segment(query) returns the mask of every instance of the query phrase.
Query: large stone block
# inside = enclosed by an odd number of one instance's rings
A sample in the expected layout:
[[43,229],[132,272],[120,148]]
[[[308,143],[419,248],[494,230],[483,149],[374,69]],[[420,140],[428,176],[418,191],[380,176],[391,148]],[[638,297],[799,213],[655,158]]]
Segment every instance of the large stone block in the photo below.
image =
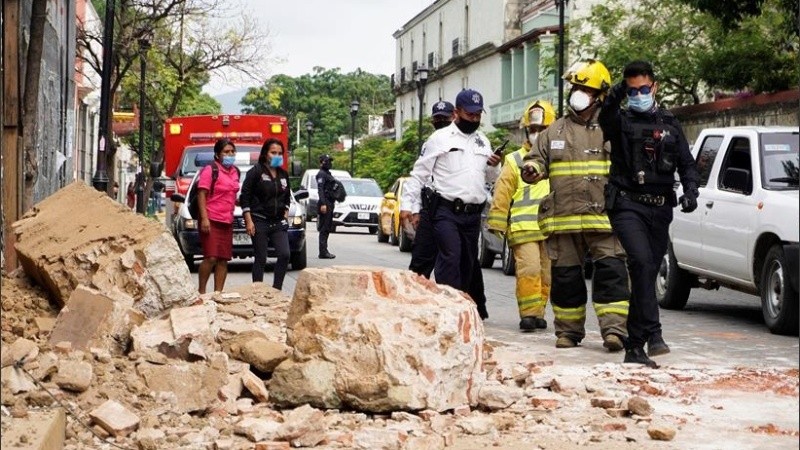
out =
[[62,305],[66,303],[74,289],[81,284],[106,292],[118,289],[134,299],[134,307],[150,318],[175,305],[186,305],[196,296],[196,288],[173,236],[161,223],[134,213],[108,196],[80,182],[74,182],[39,203],[21,219],[13,224],[17,254],[26,274],[37,281]]
[[270,400],[280,405],[299,405],[306,403],[322,408],[348,407],[371,412],[431,409],[441,411],[465,404],[476,405],[479,383],[485,378],[481,372],[484,329],[473,303],[460,291],[433,283],[408,271],[357,267],[335,267],[323,269],[307,269],[300,274],[288,316],[288,345],[293,348],[292,355],[275,369],[270,385]]
[[50,335],[49,341],[52,346],[62,342],[69,342],[72,349],[86,351],[92,348],[100,348],[119,354],[125,351],[132,326],[137,324],[140,316],[131,309],[134,303],[133,298],[118,291],[108,295],[80,284],[73,290],[65,307],[60,311],[54,328]]
[[201,363],[160,365],[143,363],[137,366],[138,373],[143,377],[149,390],[168,399],[172,403],[172,411],[179,413],[198,411],[205,411],[218,402],[217,393],[228,381],[228,374],[220,370]]

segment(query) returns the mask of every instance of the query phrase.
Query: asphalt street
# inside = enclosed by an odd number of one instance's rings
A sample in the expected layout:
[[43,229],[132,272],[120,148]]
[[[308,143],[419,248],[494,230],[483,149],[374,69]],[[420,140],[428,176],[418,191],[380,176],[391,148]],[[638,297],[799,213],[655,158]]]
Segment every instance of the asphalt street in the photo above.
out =
[[[784,367],[798,367],[800,346],[797,336],[779,336],[771,334],[763,323],[758,297],[722,288],[717,291],[694,290],[686,308],[681,311],[662,310],[661,315],[665,339],[672,348],[672,354],[657,357],[657,363],[668,366],[699,367],[709,366],[720,367],[753,366]],[[610,354],[603,348],[596,319],[591,308],[587,308],[587,337],[577,349],[556,349],[552,325],[552,311],[549,305],[547,311],[548,329],[530,333],[521,333],[518,328],[519,319],[514,294],[514,277],[502,274],[499,258],[493,268],[483,270],[490,317],[484,323],[488,339],[496,346],[506,342],[517,342],[527,345],[538,354],[569,364],[595,364],[607,362],[621,362],[623,354]],[[378,243],[376,236],[368,233],[366,228],[345,228],[329,237],[329,248],[337,257],[332,260],[317,259],[317,234],[315,224],[311,223],[307,234],[308,246],[308,267],[326,267],[336,265],[360,265],[370,267],[407,268],[411,256],[386,243]],[[249,284],[251,260],[233,260],[231,264],[226,288]],[[285,294],[292,295],[299,272],[289,270],[282,289]],[[264,283],[272,283],[271,260],[268,265]],[[591,295],[591,282],[587,280],[587,286]]]

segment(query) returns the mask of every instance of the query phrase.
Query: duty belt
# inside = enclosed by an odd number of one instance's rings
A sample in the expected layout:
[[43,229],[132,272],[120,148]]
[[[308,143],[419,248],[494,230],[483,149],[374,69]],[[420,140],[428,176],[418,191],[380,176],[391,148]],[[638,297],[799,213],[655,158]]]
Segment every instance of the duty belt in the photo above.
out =
[[446,199],[440,195],[437,195],[439,205],[444,205],[451,209],[454,213],[459,214],[463,213],[468,214],[478,213],[482,212],[485,206],[485,202],[478,204],[469,204],[465,203],[460,199],[450,200]]
[[637,193],[623,190],[620,190],[620,196],[628,198],[633,201],[642,204],[649,206],[662,206],[666,203],[667,197],[663,195],[657,195],[641,193]]

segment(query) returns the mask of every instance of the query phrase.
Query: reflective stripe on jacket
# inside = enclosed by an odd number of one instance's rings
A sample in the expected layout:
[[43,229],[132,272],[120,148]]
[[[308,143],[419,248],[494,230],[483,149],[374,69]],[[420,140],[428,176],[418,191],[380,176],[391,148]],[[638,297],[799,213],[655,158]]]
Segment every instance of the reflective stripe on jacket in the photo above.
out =
[[506,156],[501,174],[495,186],[492,206],[487,219],[488,227],[493,230],[508,232],[508,242],[510,246],[528,242],[544,240],[545,236],[539,231],[538,216],[539,204],[541,200],[549,191],[549,182],[545,180],[534,185],[526,184],[521,178],[521,173],[520,169],[524,155],[528,153],[528,146],[524,146],[517,151]]
[[559,119],[539,135],[536,147],[526,156],[524,160],[534,160],[545,172],[549,178],[551,194],[542,204],[540,224],[544,233],[570,233],[587,231],[610,232],[611,226],[605,209],[604,188],[608,181],[610,165],[610,148],[608,143],[603,141],[603,134],[596,121],[596,114],[588,123],[570,110],[568,115]]

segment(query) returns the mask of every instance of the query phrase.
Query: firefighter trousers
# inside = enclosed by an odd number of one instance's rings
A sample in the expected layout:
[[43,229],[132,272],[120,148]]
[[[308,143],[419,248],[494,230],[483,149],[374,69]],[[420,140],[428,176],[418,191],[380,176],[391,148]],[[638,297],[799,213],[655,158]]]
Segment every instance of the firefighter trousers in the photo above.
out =
[[585,337],[585,325],[587,294],[583,267],[586,254],[590,254],[594,267],[592,285],[592,298],[602,337],[613,334],[623,337],[627,336],[626,325],[630,296],[628,276],[625,264],[625,252],[615,235],[609,232],[585,232],[581,233],[565,233],[551,235],[546,242],[547,252],[552,264],[551,272],[552,282],[550,298],[555,318],[554,324],[556,337],[566,336],[578,343]]
[[533,317],[544,318],[546,304],[550,294],[551,274],[550,263],[543,241],[532,241],[519,244],[512,247],[516,266],[516,295],[520,318],[527,317]]

